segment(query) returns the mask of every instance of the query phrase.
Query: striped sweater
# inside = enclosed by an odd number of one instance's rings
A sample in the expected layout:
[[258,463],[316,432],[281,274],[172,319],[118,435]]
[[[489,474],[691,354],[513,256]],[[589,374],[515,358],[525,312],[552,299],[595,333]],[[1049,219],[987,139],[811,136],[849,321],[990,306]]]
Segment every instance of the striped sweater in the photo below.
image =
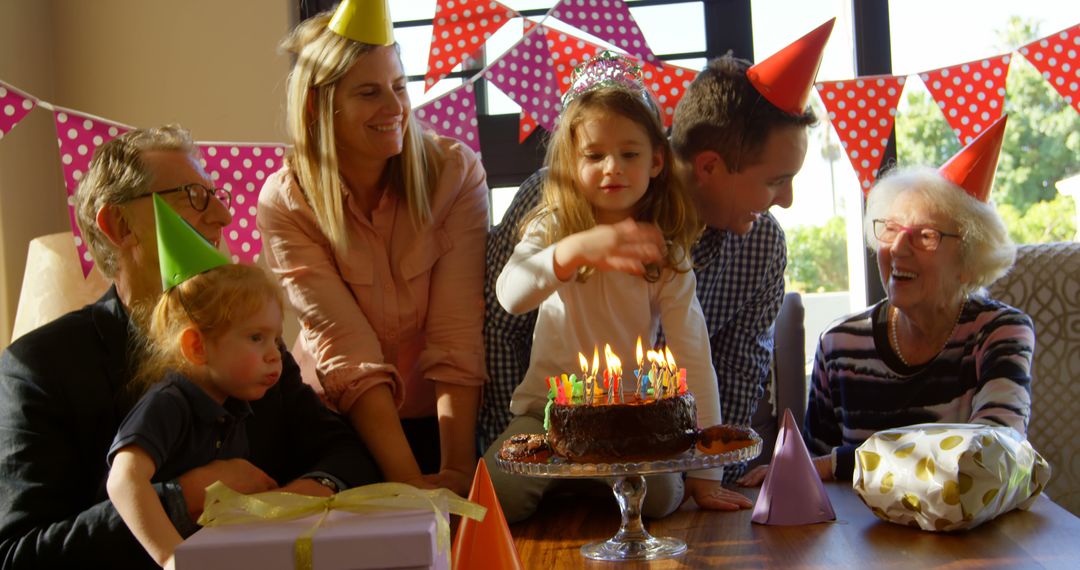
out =
[[812,374],[804,436],[813,455],[834,454],[834,475],[839,479],[851,480],[854,466],[854,450],[876,431],[921,423],[976,423],[1009,426],[1026,435],[1031,403],[1031,364],[1035,344],[1033,322],[1022,311],[986,297],[972,296],[962,309],[957,326],[940,354],[925,364],[910,367],[902,363],[888,342],[886,300],[830,326],[820,338]]

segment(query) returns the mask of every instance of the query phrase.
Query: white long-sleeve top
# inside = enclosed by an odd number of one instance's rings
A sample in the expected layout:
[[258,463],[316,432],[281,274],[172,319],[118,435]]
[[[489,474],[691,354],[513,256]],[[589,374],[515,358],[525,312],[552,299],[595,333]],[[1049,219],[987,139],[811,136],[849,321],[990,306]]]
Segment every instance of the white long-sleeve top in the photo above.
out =
[[[679,366],[687,370],[687,387],[695,395],[699,428],[722,423],[717,378],[712,362],[706,323],[695,292],[696,278],[692,271],[678,272],[665,269],[660,280],[651,284],[643,278],[619,272],[595,272],[584,284],[576,280],[560,281],[554,273],[554,245],[544,247],[539,226],[535,224],[526,231],[498,278],[496,292],[499,302],[509,313],[518,314],[539,308],[528,369],[523,380],[513,392],[509,409],[516,415],[542,415],[547,401],[547,377],[564,373],[580,373],[579,352],[585,354],[591,364],[593,348],[609,344],[622,361],[625,386],[634,387],[636,339],[640,335],[646,345],[650,345],[662,323],[668,344]],[[692,477],[721,480],[722,468],[691,472]],[[680,270],[690,269],[690,261],[686,260]]]

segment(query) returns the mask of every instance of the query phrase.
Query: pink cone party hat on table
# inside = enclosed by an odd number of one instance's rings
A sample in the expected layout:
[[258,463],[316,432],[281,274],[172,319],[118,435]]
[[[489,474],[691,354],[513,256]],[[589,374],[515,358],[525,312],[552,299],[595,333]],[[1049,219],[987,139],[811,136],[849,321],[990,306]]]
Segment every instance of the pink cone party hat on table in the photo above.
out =
[[778,434],[773,457],[752,514],[752,522],[760,524],[783,525],[802,525],[835,520],[836,516],[823,484],[815,469],[808,451],[790,409],[786,409],[782,426]]
[[983,202],[988,201],[997,165],[1008,115],[1003,115],[938,169],[941,175],[961,188],[970,195]]
[[524,568],[521,562],[484,461],[480,458],[469,494],[468,500],[487,508],[486,516],[480,522],[462,516],[452,548],[452,569],[457,570],[484,570],[493,569],[520,570]]
[[768,58],[750,67],[746,72],[748,80],[761,95],[779,109],[789,114],[800,115],[805,112],[822,58],[825,45],[829,38],[835,22],[833,18]]

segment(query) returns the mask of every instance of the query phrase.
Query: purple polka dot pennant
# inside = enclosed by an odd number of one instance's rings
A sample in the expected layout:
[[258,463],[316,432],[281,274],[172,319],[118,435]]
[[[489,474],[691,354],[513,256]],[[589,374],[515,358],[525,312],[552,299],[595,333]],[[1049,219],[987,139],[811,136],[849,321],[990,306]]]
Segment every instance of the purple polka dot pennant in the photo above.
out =
[[132,127],[102,119],[59,107],[55,107],[54,119],[57,132],[62,171],[65,185],[70,222],[81,267],[85,278],[90,273],[94,262],[87,248],[76,221],[74,194],[80,181],[86,173],[94,150],[103,143],[125,132],[130,131]]
[[1021,47],[1018,51],[1040,72],[1043,78],[1051,84],[1073,108],[1080,112],[1080,24],[1071,27]]
[[258,197],[266,177],[281,168],[286,146],[281,144],[224,143],[197,143],[202,155],[202,163],[214,186],[230,191],[231,197],[230,211],[233,219],[223,231],[223,236],[229,248],[233,263],[255,263],[259,258],[262,243],[260,233],[256,226],[256,212]]
[[962,145],[966,145],[1003,115],[1007,78],[1011,56],[1004,54],[980,60],[920,73],[920,77],[936,102]]
[[522,111],[529,114],[535,121],[550,131],[554,130],[561,107],[558,87],[553,69],[553,63],[545,36],[545,27],[538,26],[525,35],[522,40],[499,58],[485,73],[484,77],[522,107]]
[[611,43],[630,54],[659,67],[664,65],[653,53],[627,6],[620,0],[562,0],[551,12],[552,16],[579,29]]
[[36,105],[36,99],[0,81],[0,139],[4,138]]
[[464,143],[479,155],[481,149],[479,135],[477,113],[473,83],[466,83],[461,86],[413,110],[414,115],[440,135],[456,139]]

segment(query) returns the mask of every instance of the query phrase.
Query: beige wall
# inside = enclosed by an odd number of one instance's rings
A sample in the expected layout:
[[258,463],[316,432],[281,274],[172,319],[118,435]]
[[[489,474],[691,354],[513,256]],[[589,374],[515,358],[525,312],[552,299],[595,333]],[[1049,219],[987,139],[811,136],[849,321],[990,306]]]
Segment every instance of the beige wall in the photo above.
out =
[[[1,0],[0,5],[0,78],[46,101],[134,126],[150,126],[176,122],[188,127],[198,141],[285,141],[283,122],[284,80],[290,64],[288,57],[278,53],[277,43],[295,21],[295,0]],[[51,113],[37,108],[0,143],[0,344],[8,344],[24,270],[27,246],[32,237],[68,229],[65,198]]]

